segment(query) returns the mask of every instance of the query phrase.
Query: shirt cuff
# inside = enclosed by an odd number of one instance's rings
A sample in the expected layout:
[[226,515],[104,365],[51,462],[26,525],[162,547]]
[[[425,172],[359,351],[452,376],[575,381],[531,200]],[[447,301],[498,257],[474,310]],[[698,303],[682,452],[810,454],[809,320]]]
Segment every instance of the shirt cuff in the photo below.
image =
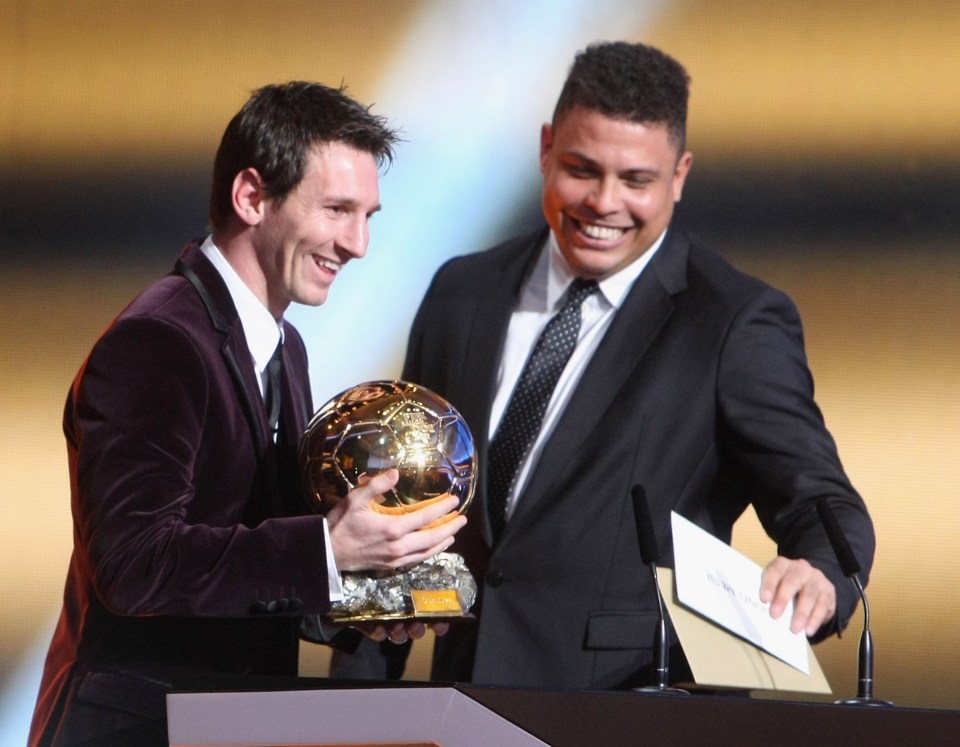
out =
[[328,522],[324,516],[323,522],[324,536],[324,541],[326,556],[326,565],[328,578],[329,596],[330,603],[341,601],[344,596],[343,588],[341,579],[333,552],[330,538]]

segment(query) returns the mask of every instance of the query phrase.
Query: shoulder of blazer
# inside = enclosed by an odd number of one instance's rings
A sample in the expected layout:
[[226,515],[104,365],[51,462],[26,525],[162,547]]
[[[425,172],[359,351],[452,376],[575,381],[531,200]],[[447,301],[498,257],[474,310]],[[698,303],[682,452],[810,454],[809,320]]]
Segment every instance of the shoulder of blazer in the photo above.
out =
[[538,250],[546,238],[549,229],[545,226],[538,230],[513,237],[491,248],[471,254],[454,257],[443,264],[435,274],[430,293],[439,292],[442,296],[445,288],[460,297],[466,289],[475,289],[477,293],[488,294],[492,291],[497,294],[516,292],[535,264]]
[[688,289],[696,293],[716,294],[720,296],[741,298],[772,289],[767,283],[739,269],[697,237],[676,224],[671,224],[663,245],[651,262],[651,268],[656,274],[661,284],[670,295],[675,295]]
[[187,279],[199,295],[215,328],[225,334],[229,334],[238,323],[239,317],[226,285],[219,273],[200,250],[199,242],[193,241],[186,246],[176,264],[175,272]]

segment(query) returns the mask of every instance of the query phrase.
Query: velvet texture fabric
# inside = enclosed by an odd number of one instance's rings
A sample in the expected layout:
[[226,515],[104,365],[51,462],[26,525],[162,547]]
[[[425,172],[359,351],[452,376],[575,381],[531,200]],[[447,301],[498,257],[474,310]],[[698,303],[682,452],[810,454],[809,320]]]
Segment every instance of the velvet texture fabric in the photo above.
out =
[[[311,405],[305,346],[293,326],[285,325],[283,401],[280,437],[273,443],[244,333],[225,284],[195,243],[187,246],[174,272],[154,284],[128,306],[100,337],[72,385],[64,413],[74,524],[74,549],[66,581],[63,611],[48,654],[30,744],[68,743],[103,743],[138,719],[163,720],[163,694],[174,677],[193,674],[296,674],[300,615],[329,609],[322,517],[313,514],[301,495],[296,451]],[[77,720],[86,708],[95,716]]]

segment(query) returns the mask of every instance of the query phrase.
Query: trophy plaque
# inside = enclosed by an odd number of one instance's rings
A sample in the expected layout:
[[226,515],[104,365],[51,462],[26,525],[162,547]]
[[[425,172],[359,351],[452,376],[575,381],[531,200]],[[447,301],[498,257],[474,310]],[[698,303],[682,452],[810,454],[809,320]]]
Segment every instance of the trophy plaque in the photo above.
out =
[[[300,461],[304,489],[314,509],[322,514],[360,483],[361,478],[395,467],[401,475],[396,485],[380,498],[375,510],[392,515],[416,510],[449,494],[459,498],[458,513],[465,512],[473,496],[476,461],[473,439],[464,420],[448,401],[420,385],[398,380],[364,382],[337,395],[320,408],[311,419],[300,445]],[[344,599],[334,603],[328,618],[341,623],[414,619],[454,619],[466,616],[476,597],[476,584],[460,555],[445,552],[410,567],[393,571],[343,572]]]

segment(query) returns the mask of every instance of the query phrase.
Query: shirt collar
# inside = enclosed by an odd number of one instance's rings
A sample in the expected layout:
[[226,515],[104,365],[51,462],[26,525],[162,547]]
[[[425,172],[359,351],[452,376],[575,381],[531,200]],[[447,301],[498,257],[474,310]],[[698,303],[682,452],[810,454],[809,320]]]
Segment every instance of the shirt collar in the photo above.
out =
[[[599,293],[611,307],[619,308],[634,282],[647,265],[663,243],[666,233],[666,228],[646,252],[618,272],[599,282]],[[546,269],[547,279],[546,297],[548,309],[554,309],[570,284],[576,277],[560,250],[555,234],[551,230],[547,238],[545,254],[549,256],[548,265]]]
[[244,282],[213,242],[212,236],[208,236],[200,248],[203,253],[211,262],[224,280],[239,315],[249,349],[257,371],[261,372],[265,369],[277,346],[283,339],[283,319],[276,320]]

